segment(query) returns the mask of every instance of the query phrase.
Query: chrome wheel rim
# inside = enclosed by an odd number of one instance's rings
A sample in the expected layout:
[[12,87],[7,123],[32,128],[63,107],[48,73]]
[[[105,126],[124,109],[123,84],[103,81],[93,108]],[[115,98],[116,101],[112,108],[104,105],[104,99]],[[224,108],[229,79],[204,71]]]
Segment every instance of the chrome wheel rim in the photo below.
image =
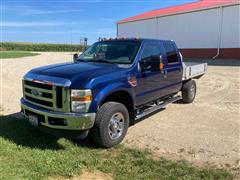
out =
[[115,140],[119,138],[123,134],[124,126],[124,122],[125,120],[123,114],[119,112],[118,112],[114,114],[113,115],[110,120],[109,123],[108,127],[108,131],[109,137],[113,140]]

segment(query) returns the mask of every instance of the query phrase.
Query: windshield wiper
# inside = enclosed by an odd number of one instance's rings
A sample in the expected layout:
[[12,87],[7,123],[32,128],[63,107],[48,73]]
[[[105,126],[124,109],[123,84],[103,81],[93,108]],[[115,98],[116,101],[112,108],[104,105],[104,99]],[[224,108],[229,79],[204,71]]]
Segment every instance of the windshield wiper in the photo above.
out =
[[82,59],[78,59],[75,61],[80,62],[86,62],[87,63],[89,61]]
[[110,61],[99,59],[95,60],[91,60],[91,62],[95,62],[104,63],[115,64],[115,63]]

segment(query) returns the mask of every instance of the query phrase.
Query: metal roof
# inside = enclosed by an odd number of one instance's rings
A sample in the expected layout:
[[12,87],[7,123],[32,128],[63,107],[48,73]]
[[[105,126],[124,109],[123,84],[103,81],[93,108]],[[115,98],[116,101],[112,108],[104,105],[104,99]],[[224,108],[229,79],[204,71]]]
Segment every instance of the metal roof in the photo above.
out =
[[183,13],[200,10],[204,9],[208,9],[216,7],[218,7],[230,4],[236,4],[240,3],[240,0],[200,0],[200,1],[189,3],[181,5],[164,8],[147,12],[131,17],[118,21],[117,24],[125,23],[128,22],[141,20],[146,19],[150,19],[156,17],[170,15],[174,14]]

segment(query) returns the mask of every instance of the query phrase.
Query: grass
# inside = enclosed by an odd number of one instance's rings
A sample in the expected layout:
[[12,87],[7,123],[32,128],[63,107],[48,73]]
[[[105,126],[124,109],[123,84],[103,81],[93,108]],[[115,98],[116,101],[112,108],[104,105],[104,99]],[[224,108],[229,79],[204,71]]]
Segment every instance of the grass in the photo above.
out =
[[197,167],[195,167],[183,161],[174,162],[163,158],[155,159],[152,158],[152,154],[146,151],[141,151],[132,149],[128,149],[120,145],[115,148],[109,149],[101,149],[86,141],[79,143],[74,142],[65,138],[58,139],[49,135],[44,134],[33,128],[25,121],[11,116],[1,116],[0,123],[0,179],[44,179],[54,177],[59,177],[70,178],[74,176],[80,176],[82,170],[86,169],[91,172],[96,170],[105,173],[110,173],[116,179],[217,179],[215,180],[223,179],[225,180],[233,178],[233,175],[221,169],[204,169]]
[[14,58],[18,58],[32,56],[39,55],[38,53],[34,53],[25,51],[0,51],[0,59]]

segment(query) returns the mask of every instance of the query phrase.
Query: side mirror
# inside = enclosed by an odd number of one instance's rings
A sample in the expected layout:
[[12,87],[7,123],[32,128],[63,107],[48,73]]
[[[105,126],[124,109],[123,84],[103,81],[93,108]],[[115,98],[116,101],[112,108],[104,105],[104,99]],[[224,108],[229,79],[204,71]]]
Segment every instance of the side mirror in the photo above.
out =
[[157,56],[159,55],[155,56],[151,56],[151,61],[150,59],[151,67],[151,71],[162,71],[164,67],[163,60],[162,56]]
[[73,56],[73,60],[74,62],[77,58],[78,59],[79,56],[76,52]]

